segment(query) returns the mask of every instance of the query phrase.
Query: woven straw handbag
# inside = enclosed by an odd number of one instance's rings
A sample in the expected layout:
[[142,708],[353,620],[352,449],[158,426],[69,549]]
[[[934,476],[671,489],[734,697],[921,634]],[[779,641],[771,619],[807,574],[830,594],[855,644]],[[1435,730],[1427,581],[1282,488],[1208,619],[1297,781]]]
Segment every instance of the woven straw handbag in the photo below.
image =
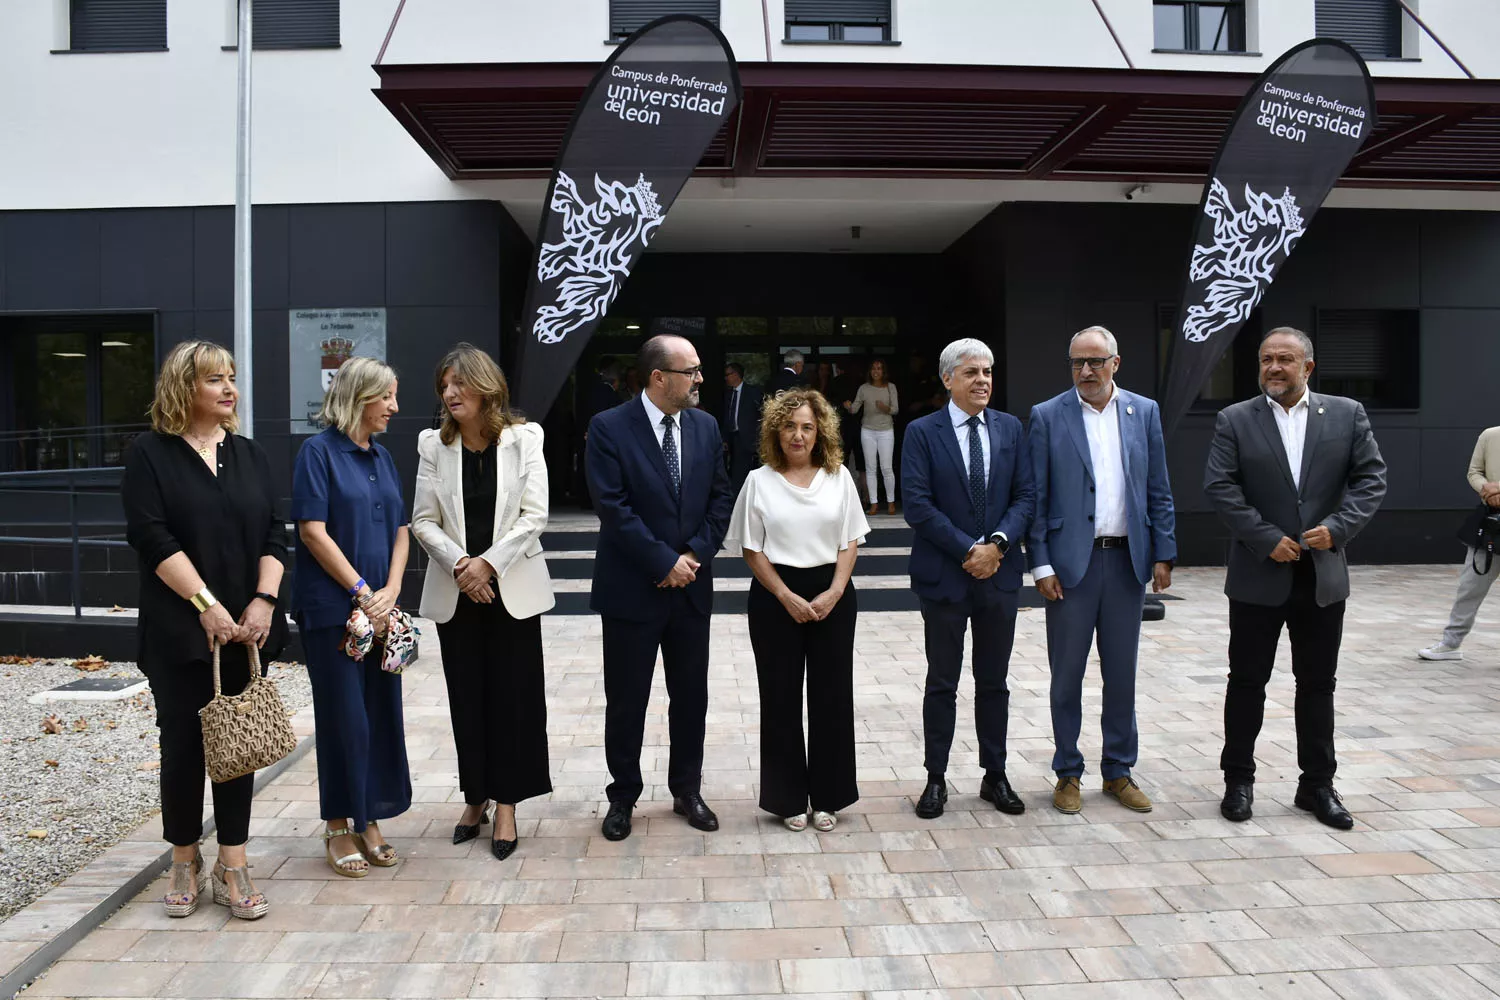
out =
[[298,744],[274,680],[262,677],[258,649],[249,643],[250,682],[241,694],[224,695],[221,688],[220,645],[215,643],[212,662],[214,697],[199,712],[203,736],[204,754],[208,775],[213,782],[222,783],[271,765],[287,756]]

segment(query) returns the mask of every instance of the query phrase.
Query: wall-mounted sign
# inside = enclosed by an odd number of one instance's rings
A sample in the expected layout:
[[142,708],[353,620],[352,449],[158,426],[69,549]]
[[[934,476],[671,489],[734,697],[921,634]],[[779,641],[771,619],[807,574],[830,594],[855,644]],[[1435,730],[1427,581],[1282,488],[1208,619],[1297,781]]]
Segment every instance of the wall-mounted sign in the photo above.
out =
[[310,434],[322,430],[318,418],[324,395],[339,367],[352,356],[365,356],[386,360],[386,310],[382,308],[341,308],[337,309],[289,309],[289,396],[292,434]]

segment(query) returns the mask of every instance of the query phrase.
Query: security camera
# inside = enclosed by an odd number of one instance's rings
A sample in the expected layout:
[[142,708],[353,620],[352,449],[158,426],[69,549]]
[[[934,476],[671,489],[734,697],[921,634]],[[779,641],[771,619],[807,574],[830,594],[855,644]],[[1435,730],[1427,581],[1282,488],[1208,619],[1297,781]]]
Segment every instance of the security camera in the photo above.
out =
[[1125,191],[1124,196],[1127,201],[1133,201],[1138,195],[1143,197],[1151,192],[1151,186],[1147,184],[1138,184],[1129,188]]

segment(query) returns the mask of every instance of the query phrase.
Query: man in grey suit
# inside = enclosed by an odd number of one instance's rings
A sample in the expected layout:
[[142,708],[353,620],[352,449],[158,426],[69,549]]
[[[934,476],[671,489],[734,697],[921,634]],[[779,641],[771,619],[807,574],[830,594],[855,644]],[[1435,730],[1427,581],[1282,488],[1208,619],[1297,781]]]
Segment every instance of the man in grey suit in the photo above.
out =
[[1283,625],[1289,632],[1296,689],[1295,716],[1300,776],[1294,803],[1331,827],[1348,830],[1354,822],[1332,785],[1336,767],[1333,738],[1335,678],[1349,578],[1344,548],[1375,514],[1386,492],[1386,470],[1363,406],[1350,398],[1309,393],[1306,382],[1314,366],[1312,343],[1304,332],[1283,326],[1267,333],[1259,348],[1259,380],[1263,394],[1220,411],[1205,473],[1205,493],[1232,536],[1225,589],[1230,603],[1229,677],[1225,702],[1225,742],[1220,761],[1227,785],[1220,812],[1234,822],[1252,817],[1255,741],[1262,725],[1264,699]]

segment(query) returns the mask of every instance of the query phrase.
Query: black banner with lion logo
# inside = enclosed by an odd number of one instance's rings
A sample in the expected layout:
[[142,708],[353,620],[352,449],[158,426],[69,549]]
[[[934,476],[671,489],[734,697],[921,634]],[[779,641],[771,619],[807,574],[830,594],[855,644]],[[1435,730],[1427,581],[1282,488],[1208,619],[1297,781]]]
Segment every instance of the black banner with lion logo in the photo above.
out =
[[1333,39],[1312,39],[1289,50],[1255,81],[1231,123],[1212,165],[1202,199],[1161,402],[1163,428],[1170,435],[1304,233],[1316,212],[1376,124],[1374,92],[1365,62],[1349,45]]
[[544,417],[587,343],[709,146],[741,101],[741,88],[734,56],[724,35],[701,17],[670,15],[648,23],[622,43],[585,90],[563,142],[545,200],[536,242],[537,250],[521,324],[517,368],[512,382],[517,405],[536,420]]

